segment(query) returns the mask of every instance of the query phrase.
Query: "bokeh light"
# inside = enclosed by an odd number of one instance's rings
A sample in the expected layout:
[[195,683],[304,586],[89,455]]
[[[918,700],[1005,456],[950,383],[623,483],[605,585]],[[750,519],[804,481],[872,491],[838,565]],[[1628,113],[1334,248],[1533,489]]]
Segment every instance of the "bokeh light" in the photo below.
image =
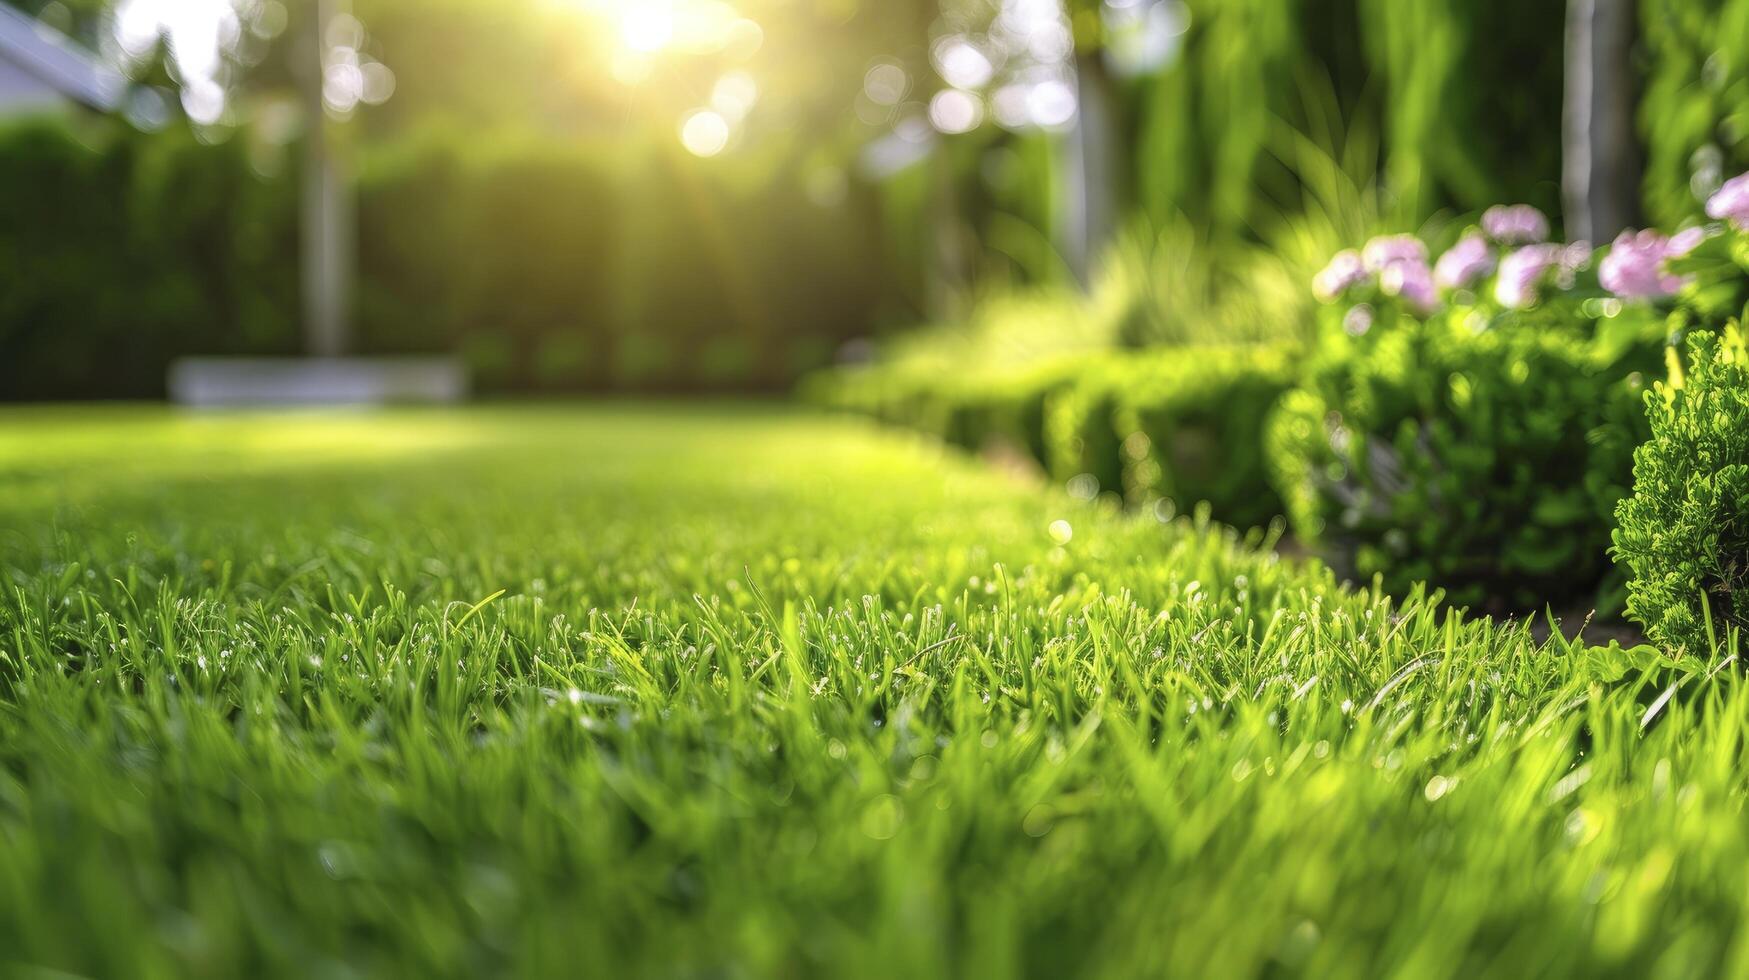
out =
[[205,126],[219,123],[228,105],[223,81],[224,52],[238,42],[243,27],[231,0],[125,0],[115,9],[113,37],[127,61],[147,59],[161,42],[167,45],[173,63],[182,84],[182,106],[190,119]]
[[880,62],[870,68],[864,78],[864,93],[870,102],[880,106],[893,106],[899,104],[910,91],[910,79],[904,68],[894,62]]
[[673,11],[665,5],[642,3],[629,6],[622,15],[620,22],[620,37],[623,44],[631,50],[648,54],[662,50],[673,40],[675,27]]
[[929,106],[930,123],[939,131],[946,134],[956,134],[968,132],[976,128],[983,120],[983,104],[977,95],[962,90],[949,88],[937,93],[932,99]]
[[727,146],[732,132],[729,123],[719,112],[712,110],[698,110],[688,114],[682,122],[680,137],[682,144],[687,151],[699,157],[712,157],[721,153]]
[[757,81],[745,71],[732,71],[719,78],[711,90],[710,106],[727,120],[738,120],[746,116],[759,100],[759,89]]

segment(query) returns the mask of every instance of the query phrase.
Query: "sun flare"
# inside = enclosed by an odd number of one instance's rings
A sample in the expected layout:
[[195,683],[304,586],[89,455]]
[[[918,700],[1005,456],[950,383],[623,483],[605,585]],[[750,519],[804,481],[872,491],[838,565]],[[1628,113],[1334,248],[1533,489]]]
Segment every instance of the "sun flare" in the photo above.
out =
[[764,35],[756,22],[746,17],[732,5],[721,0],[585,0],[585,8],[603,19],[614,41],[624,52],[649,56],[667,53],[690,55],[718,54],[747,55],[758,49]]

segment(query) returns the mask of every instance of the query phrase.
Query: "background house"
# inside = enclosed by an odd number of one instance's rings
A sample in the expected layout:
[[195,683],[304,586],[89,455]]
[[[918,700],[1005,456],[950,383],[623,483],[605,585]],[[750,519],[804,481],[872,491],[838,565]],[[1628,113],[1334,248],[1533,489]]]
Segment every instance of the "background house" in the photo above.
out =
[[0,114],[52,110],[62,107],[83,106],[104,111],[114,108],[124,88],[121,74],[103,65],[93,56],[51,28],[5,5],[0,3]]

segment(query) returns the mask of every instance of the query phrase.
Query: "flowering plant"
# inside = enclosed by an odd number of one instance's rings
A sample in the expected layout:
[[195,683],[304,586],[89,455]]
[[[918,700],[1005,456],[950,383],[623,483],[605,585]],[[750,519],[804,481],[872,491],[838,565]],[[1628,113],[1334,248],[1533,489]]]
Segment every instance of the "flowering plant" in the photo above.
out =
[[1350,334],[1360,335],[1391,314],[1407,314],[1422,321],[1453,307],[1490,316],[1553,302],[1609,301],[1590,309],[1591,319],[1630,303],[1692,307],[1711,319],[1736,300],[1749,266],[1749,178],[1749,173],[1726,183],[1708,204],[1708,213],[1721,223],[1687,228],[1671,236],[1654,230],[1624,231],[1612,243],[1594,251],[1585,241],[1563,244],[1548,241],[1548,219],[1528,204],[1491,208],[1429,267],[1427,246],[1412,235],[1376,237],[1360,251],[1342,251],[1314,278],[1314,291],[1322,302],[1342,307],[1341,321]]
[[1464,229],[1454,243],[1430,264],[1427,244],[1414,235],[1377,236],[1360,250],[1341,251],[1313,280],[1314,293],[1334,310],[1343,333],[1355,338],[1366,336],[1381,324],[1428,321],[1461,310],[1462,317],[1452,317],[1480,330],[1502,313],[1533,307],[1545,298],[1575,298],[1598,294],[1595,275],[1581,276],[1591,268],[1592,250],[1584,242],[1567,245],[1548,242],[1549,222],[1545,214],[1528,205],[1490,207],[1477,225]]
[[1607,559],[1613,509],[1631,482],[1631,450],[1644,439],[1643,386],[1663,366],[1671,316],[1708,277],[1685,266],[1725,236],[1715,227],[1666,236],[1656,231],[1629,231],[1603,247],[1549,240],[1550,221],[1534,207],[1492,207],[1438,253],[1416,236],[1391,234],[1338,257],[1313,283],[1334,327],[1308,360],[1300,386],[1283,402],[1271,429],[1273,465],[1297,532],[1360,581],[1377,574],[1394,590],[1428,580],[1457,601],[1506,610],[1553,598],[1615,606],[1621,581]]

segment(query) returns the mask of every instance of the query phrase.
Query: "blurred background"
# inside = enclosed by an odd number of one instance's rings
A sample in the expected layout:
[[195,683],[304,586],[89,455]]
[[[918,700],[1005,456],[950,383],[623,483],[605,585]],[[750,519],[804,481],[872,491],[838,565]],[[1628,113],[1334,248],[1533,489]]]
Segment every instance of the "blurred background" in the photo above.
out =
[[998,363],[1081,349],[1248,342],[1305,334],[1312,316],[1309,277],[1333,251],[1377,231],[1437,228],[1499,201],[1529,201],[1565,221],[1568,237],[1603,241],[1630,222],[1679,223],[1726,177],[1749,166],[1749,0],[400,0],[0,0],[0,400],[162,397],[168,365],[184,355],[454,354],[484,393],[780,391],[820,365],[872,356]]

